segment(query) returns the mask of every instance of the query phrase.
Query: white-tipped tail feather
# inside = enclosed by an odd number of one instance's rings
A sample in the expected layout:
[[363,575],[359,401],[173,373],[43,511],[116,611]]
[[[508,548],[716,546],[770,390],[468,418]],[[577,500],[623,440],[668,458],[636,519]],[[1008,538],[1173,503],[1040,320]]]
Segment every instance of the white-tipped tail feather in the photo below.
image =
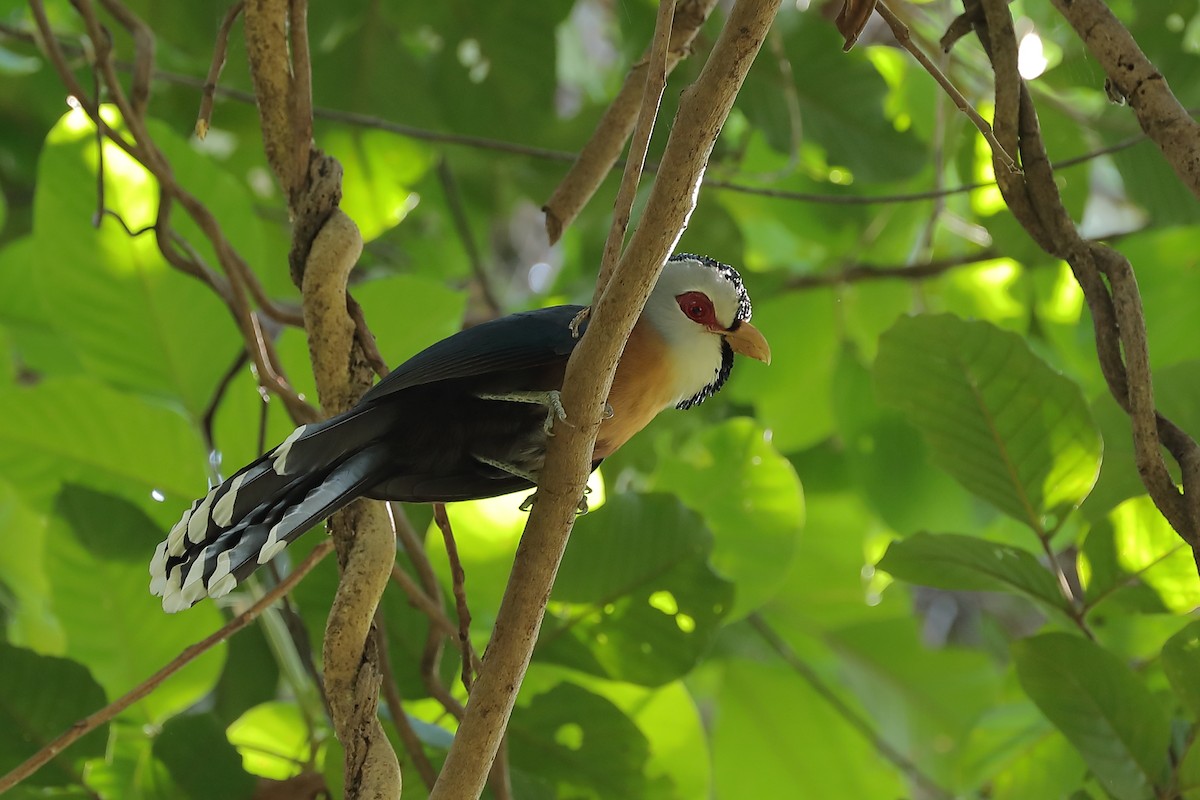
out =
[[258,566],[276,557],[296,537],[352,500],[373,483],[373,475],[384,460],[383,447],[369,446],[334,464],[311,463],[301,442],[299,452],[295,449],[300,438],[319,431],[318,426],[303,426],[267,455],[257,460],[192,504],[156,549],[149,566],[151,594],[161,596],[164,610],[171,613],[187,608],[206,596],[219,597],[229,593]]

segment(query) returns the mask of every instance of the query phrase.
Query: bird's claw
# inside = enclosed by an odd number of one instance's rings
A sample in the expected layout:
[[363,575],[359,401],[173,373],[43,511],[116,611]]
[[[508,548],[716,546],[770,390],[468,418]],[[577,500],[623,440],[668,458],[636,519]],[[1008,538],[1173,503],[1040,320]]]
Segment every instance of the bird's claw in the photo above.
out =
[[615,415],[613,407],[607,402],[606,402],[603,409],[601,419],[606,420],[612,419]]
[[580,328],[589,318],[591,313],[591,306],[587,306],[577,313],[568,326],[573,338],[577,338],[581,335]]
[[556,418],[560,421],[567,425],[572,425],[567,420],[567,413],[561,401],[561,393],[555,389],[546,393],[546,405],[550,408],[544,423],[544,430],[547,436],[554,436],[552,429]]
[[[590,487],[585,487],[584,492],[576,506],[576,515],[583,515],[589,512],[589,508],[586,495],[591,492]],[[535,491],[523,500],[519,507],[519,511],[526,512],[531,511],[537,500],[538,492]]]

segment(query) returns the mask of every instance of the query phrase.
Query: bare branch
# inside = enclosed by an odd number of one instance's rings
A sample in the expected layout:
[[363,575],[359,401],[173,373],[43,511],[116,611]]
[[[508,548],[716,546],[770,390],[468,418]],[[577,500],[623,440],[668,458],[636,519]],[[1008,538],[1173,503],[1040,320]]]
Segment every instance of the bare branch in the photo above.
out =
[[1102,0],[1051,0],[1080,36],[1091,54],[1104,69],[1111,86],[1130,104],[1143,130],[1157,145],[1180,179],[1196,197],[1200,199],[1200,126],[1178,102],[1165,78],[1148,59],[1129,32]]
[[646,66],[641,101],[615,204],[611,225],[605,241],[601,265],[592,301],[598,300],[606,288],[621,254],[645,160],[667,78],[667,53],[670,41],[673,12],[673,0],[660,0],[649,58]]
[[694,206],[697,189],[720,129],[778,10],[779,0],[738,0],[697,82],[684,91],[659,172],[642,219],[603,296],[595,305],[591,324],[569,360],[562,399],[573,426],[557,426],[549,445],[539,490],[539,498],[522,537],[491,640],[467,710],[431,798],[437,800],[478,796],[498,749],[531,655],[552,585],[591,465],[591,454],[620,352]]
[[[580,153],[569,171],[545,205],[547,235],[552,244],[559,239],[562,232],[579,213],[618,161],[622,150],[634,127],[641,104],[645,79],[641,74],[649,68],[648,58],[644,57],[631,67],[622,87],[606,111],[591,138]],[[716,4],[716,0],[677,0],[666,66],[667,75],[689,53],[693,40]]]
[[203,87],[200,107],[195,128],[195,135],[200,139],[205,139],[210,126],[215,95],[219,78],[225,64],[229,36],[234,23],[244,8],[244,0],[240,0],[230,7],[223,18],[219,28],[209,71]]

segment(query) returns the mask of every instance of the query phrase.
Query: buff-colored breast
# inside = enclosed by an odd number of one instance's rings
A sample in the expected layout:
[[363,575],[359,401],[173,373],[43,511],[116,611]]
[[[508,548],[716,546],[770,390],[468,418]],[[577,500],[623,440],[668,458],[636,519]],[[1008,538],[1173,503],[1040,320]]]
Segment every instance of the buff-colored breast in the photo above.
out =
[[640,319],[633,330],[618,366],[608,400],[613,412],[612,417],[602,422],[597,438],[594,454],[595,459],[605,458],[614,452],[644,427],[661,411],[671,404],[675,377],[664,338],[648,323]]

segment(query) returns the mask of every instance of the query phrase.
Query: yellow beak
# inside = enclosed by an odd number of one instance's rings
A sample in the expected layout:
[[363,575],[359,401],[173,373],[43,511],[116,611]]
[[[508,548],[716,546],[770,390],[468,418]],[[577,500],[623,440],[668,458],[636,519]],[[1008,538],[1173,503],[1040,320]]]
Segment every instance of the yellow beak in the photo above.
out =
[[748,322],[743,322],[734,330],[722,334],[735,352],[755,359],[770,365],[771,355],[769,344],[761,332]]

